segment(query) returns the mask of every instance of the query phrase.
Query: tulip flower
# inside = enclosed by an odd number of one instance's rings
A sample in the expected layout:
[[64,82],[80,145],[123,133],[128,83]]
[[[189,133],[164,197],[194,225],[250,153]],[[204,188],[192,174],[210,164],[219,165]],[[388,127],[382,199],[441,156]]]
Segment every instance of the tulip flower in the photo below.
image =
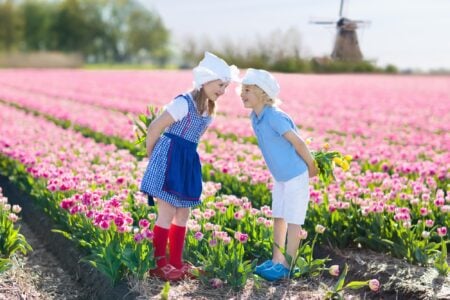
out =
[[380,284],[378,280],[376,279],[371,279],[373,280],[369,280],[369,287],[371,290],[372,291],[377,292],[379,290],[380,286]]

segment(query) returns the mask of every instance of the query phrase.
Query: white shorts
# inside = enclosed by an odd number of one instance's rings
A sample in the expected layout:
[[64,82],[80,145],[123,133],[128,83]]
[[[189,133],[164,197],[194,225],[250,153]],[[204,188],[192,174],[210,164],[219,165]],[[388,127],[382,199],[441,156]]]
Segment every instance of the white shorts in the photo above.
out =
[[303,225],[305,220],[307,210],[309,201],[309,176],[307,170],[304,173],[285,182],[279,182],[275,180],[272,192],[272,216],[275,218],[282,218],[289,224],[294,224]]

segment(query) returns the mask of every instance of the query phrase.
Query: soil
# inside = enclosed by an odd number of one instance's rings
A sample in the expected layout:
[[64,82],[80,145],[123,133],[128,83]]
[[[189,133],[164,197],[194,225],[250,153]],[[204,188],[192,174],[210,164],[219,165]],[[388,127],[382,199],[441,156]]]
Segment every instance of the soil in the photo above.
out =
[[[103,275],[88,265],[79,262],[80,258],[86,255],[82,250],[76,248],[72,242],[51,231],[55,226],[41,210],[33,205],[30,197],[22,193],[4,177],[0,177],[0,184],[4,194],[12,204],[18,204],[22,206],[21,232],[34,249],[27,256],[16,255],[13,260],[13,268],[0,275],[0,299],[144,299],[160,299],[164,283],[154,279],[138,282],[130,278],[127,283],[123,282],[116,287],[112,287]],[[435,269],[412,265],[402,260],[365,249],[353,249],[339,250],[321,249],[317,252],[318,257],[330,256],[332,260],[331,264],[339,264],[342,269],[345,262],[350,266],[346,282],[353,280],[368,280],[376,277],[381,283],[381,290],[375,293],[366,288],[359,291],[345,292],[344,299],[441,299],[450,299],[450,277],[439,276]],[[325,274],[319,279],[274,283],[249,281],[243,291],[237,293],[227,287],[214,289],[199,282],[187,280],[180,283],[172,284],[169,290],[169,299],[323,299],[326,291],[321,282],[330,288],[337,280]]]
[[[33,262],[38,274],[47,274],[53,272],[66,280],[60,284],[61,290],[68,293],[54,298],[31,298],[27,296],[16,299],[103,299],[107,300],[116,299],[135,299],[137,296],[130,291],[126,282],[121,282],[116,286],[112,286],[108,278],[87,263],[80,262],[81,258],[87,255],[82,249],[77,248],[75,244],[58,233],[52,232],[52,229],[58,228],[42,210],[34,204],[30,196],[22,192],[5,177],[0,175],[0,186],[2,187],[4,196],[8,198],[10,204],[19,204],[22,208],[21,217],[23,222],[30,230],[25,229],[23,233],[26,239],[36,240],[36,246],[30,243],[33,248],[39,251],[32,251],[28,256],[35,256]],[[44,281],[45,275],[39,278],[36,288],[39,292],[39,286],[49,284]],[[65,284],[69,286],[77,287],[78,292],[74,292],[66,289]],[[55,275],[53,281],[55,286],[59,276]],[[10,280],[2,275],[2,283]],[[20,266],[21,259],[19,255],[17,266]],[[47,266],[47,269],[38,269],[42,266]],[[13,268],[18,271],[18,267]]]
[[[347,262],[350,268],[348,280],[367,280],[372,278],[376,278],[380,281],[382,289],[380,295],[384,299],[406,299],[410,300],[421,299],[450,299],[450,274],[446,276],[439,275],[438,271],[432,267],[426,267],[415,265],[411,265],[404,260],[395,258],[365,249],[361,250],[357,249],[349,249],[341,251],[334,251],[332,256],[335,263],[340,263]],[[450,264],[450,259],[447,260]]]
[[43,243],[33,232],[25,222],[20,222],[21,229],[20,231],[26,238],[28,243],[32,246],[33,250],[27,256],[21,255],[14,256],[12,268],[0,276],[1,280],[0,285],[0,299],[89,299],[89,290],[84,288],[77,280],[77,279],[61,268],[58,259],[47,250],[50,245]]

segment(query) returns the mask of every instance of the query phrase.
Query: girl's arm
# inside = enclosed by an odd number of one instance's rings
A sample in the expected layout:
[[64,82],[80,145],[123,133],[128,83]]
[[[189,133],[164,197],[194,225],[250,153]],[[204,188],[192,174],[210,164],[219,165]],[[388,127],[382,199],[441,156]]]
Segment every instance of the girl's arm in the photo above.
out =
[[174,118],[166,111],[164,111],[161,115],[154,120],[149,126],[147,132],[146,144],[147,156],[150,156],[156,143],[160,137],[162,132],[169,126],[175,122]]
[[295,131],[291,130],[291,131],[286,132],[283,136],[293,145],[298,155],[304,160],[308,167],[309,175],[309,177],[313,177],[317,175],[318,173],[318,169],[314,163],[314,159],[311,154],[306,144],[303,140]]

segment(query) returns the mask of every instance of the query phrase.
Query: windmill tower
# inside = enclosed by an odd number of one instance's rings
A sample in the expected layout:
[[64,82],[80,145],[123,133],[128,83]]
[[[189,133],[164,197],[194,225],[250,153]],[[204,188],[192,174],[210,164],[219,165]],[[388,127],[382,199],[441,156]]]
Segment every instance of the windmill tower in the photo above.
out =
[[322,20],[310,21],[314,24],[327,25],[331,25],[336,26],[337,31],[333,49],[331,56],[333,60],[356,62],[361,61],[363,57],[359,44],[356,29],[367,26],[371,22],[360,20],[352,20],[343,16],[344,0],[341,0],[340,5],[339,13],[339,17],[337,21],[326,20]]

